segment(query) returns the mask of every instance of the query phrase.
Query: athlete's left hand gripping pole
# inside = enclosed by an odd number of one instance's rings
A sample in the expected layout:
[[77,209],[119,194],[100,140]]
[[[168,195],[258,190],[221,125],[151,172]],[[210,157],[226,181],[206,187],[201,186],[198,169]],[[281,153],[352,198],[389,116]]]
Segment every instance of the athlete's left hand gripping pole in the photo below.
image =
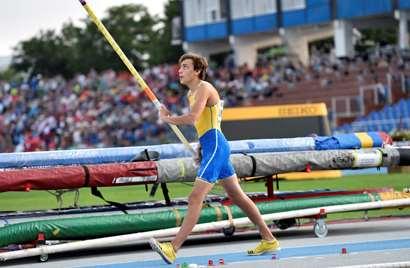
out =
[[[159,110],[161,106],[161,104],[153,92],[149,87],[123,52],[119,46],[105,27],[99,18],[98,19],[92,9],[88,5],[85,0],[79,0],[82,5],[87,12],[92,21],[94,22],[98,29],[104,36],[105,38],[110,44],[113,49],[121,59],[131,73],[139,84],[140,89],[144,91],[150,100],[154,103],[155,107]],[[175,133],[180,140],[193,155],[197,154],[196,153],[177,126],[172,124],[169,124],[171,128]]]

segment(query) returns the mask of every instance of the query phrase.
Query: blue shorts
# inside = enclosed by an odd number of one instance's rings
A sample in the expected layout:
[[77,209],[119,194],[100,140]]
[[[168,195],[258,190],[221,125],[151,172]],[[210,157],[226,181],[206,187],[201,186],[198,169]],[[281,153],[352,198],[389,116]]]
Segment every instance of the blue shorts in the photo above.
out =
[[216,129],[210,129],[198,139],[201,146],[201,151],[202,157],[199,169],[197,175],[197,177],[201,179],[210,183],[215,183],[219,179],[227,178],[235,174],[235,172],[230,160],[230,148],[228,143],[226,139],[220,130]]

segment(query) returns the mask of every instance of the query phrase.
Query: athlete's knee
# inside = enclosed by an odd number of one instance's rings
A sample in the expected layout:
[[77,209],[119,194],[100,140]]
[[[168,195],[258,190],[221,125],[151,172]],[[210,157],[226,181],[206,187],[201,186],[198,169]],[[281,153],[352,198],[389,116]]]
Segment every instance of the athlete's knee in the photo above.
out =
[[236,193],[232,193],[234,194],[228,194],[229,198],[231,199],[233,203],[237,204],[240,203],[244,203],[242,202],[246,201],[244,197],[245,196],[241,196],[243,195]]
[[191,193],[188,197],[188,202],[191,203],[202,203],[202,202],[204,198],[204,196],[196,192],[191,192]]
[[252,202],[248,196],[241,190],[232,190],[227,192],[228,197],[232,200],[232,202],[236,204],[240,204],[248,202]]

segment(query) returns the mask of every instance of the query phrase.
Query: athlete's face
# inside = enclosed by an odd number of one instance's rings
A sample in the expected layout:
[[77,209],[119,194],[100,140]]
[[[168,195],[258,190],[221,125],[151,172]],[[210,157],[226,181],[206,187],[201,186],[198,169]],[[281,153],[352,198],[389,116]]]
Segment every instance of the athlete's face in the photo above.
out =
[[200,72],[194,70],[194,67],[192,59],[184,59],[180,64],[178,72],[179,79],[181,84],[187,85],[193,80],[198,78]]

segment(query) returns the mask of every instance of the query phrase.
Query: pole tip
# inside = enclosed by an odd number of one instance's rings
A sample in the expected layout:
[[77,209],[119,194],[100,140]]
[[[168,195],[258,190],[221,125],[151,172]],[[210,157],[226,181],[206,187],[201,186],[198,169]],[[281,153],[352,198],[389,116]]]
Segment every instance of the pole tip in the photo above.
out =
[[87,4],[86,3],[85,0],[79,0],[79,1],[83,6]]

